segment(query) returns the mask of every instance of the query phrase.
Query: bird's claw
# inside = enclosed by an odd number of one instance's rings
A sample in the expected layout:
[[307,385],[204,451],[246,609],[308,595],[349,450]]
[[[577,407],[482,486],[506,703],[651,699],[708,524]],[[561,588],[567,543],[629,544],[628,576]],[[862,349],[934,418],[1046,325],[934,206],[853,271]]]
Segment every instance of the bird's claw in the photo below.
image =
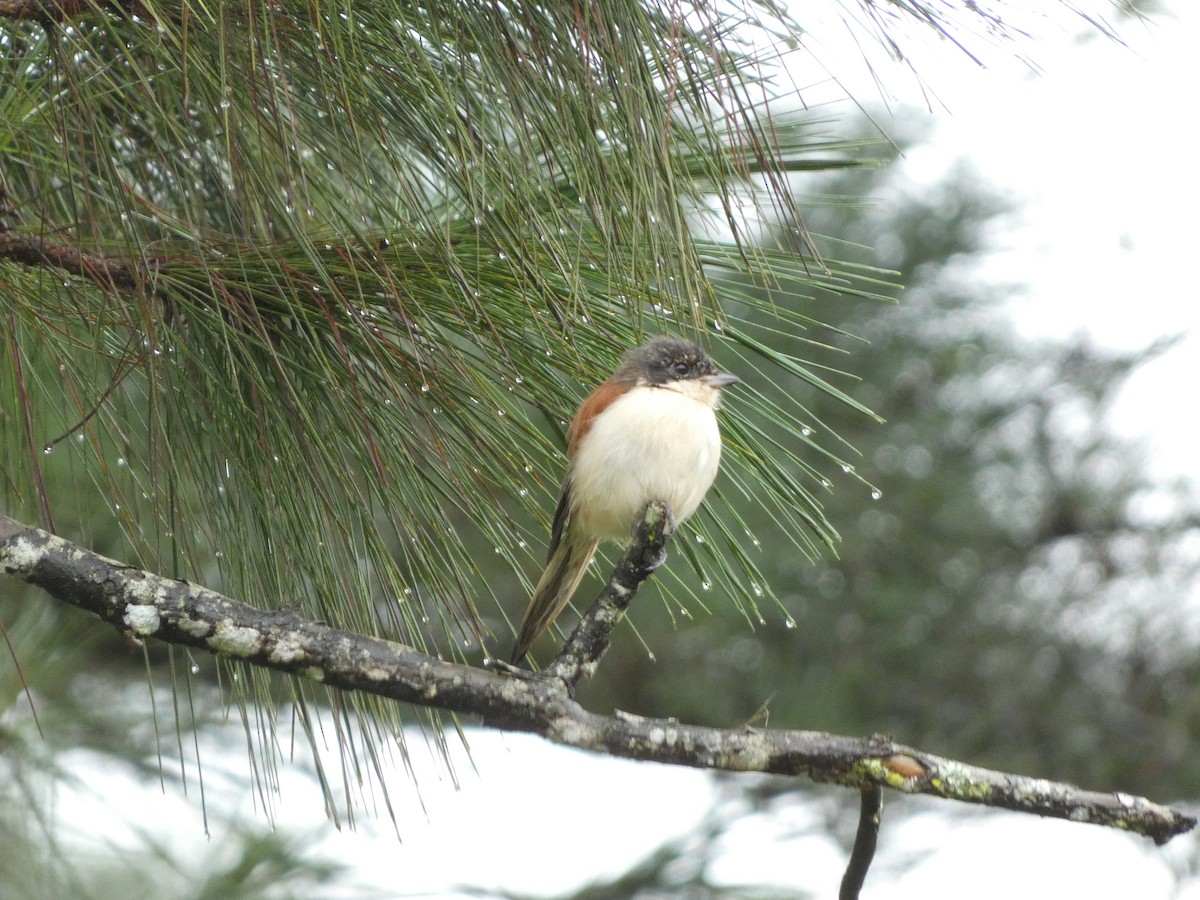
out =
[[520,666],[498,658],[489,658],[484,660],[483,664],[485,668],[498,672],[502,674],[526,680],[531,680],[541,677],[539,673],[532,670],[523,668]]
[[665,563],[668,557],[667,552],[665,548],[658,548],[652,555],[648,554],[645,561],[646,567],[646,571],[650,572],[654,571]]

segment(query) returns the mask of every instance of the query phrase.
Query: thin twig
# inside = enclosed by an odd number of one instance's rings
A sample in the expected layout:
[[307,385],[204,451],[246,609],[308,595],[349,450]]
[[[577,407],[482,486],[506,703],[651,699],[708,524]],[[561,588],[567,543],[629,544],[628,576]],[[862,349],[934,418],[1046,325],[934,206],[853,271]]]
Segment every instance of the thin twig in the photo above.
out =
[[839,889],[839,900],[857,900],[876,850],[878,833],[881,821],[883,803],[882,798],[882,788],[877,784],[869,784],[861,786],[861,797],[859,821],[853,848]]
[[0,570],[43,588],[54,598],[92,612],[134,639],[153,637],[320,682],[344,690],[358,690],[391,699],[477,716],[485,726],[539,734],[557,743],[613,756],[723,771],[772,773],[858,788],[870,784],[1073,821],[1100,824],[1151,837],[1160,844],[1195,827],[1195,817],[1132,795],[1085,791],[1071,785],[979,768],[894,743],[887,735],[855,738],[798,730],[718,729],[625,714],[604,717],[587,711],[572,698],[569,684],[551,677],[517,678],[478,667],[450,663],[403,645],[305,619],[292,608],[262,610],[199,586],[120,564],[63,539],[0,515]]

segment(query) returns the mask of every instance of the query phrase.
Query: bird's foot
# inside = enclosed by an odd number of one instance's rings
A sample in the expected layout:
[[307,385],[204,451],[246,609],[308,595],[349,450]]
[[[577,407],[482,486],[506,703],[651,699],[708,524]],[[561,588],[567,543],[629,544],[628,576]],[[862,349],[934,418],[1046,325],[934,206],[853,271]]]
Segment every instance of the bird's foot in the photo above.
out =
[[490,669],[501,673],[520,677],[533,674],[530,670],[525,669],[518,665],[498,658],[489,658],[484,659],[483,664],[484,668]]
[[497,658],[488,658],[483,661],[483,667],[508,676],[528,681],[546,679],[545,673],[524,668],[519,665]]

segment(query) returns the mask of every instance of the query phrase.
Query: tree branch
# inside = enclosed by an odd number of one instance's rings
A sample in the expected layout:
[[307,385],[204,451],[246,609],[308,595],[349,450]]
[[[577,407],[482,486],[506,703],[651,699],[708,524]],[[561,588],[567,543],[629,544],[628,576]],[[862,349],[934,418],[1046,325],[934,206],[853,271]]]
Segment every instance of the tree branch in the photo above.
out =
[[44,23],[60,23],[77,18],[90,10],[120,10],[145,18],[150,18],[145,7],[140,0],[0,0],[0,18],[19,20],[32,20]]
[[[144,279],[143,273],[136,267],[125,261],[113,257],[88,255],[74,246],[54,243],[43,238],[0,229],[0,259],[10,259],[28,266],[57,268],[86,279],[105,289],[134,290]],[[3,15],[3,7],[7,0],[0,0],[0,15]]]
[[858,900],[870,865],[874,857],[882,815],[882,789],[877,783],[861,786],[860,816],[854,844],[839,890],[839,900]]
[[572,687],[584,676],[591,677],[602,656],[608,649],[613,629],[620,623],[640,585],[666,558],[666,545],[673,533],[675,525],[674,517],[665,503],[650,504],[637,526],[633,542],[620,559],[601,593],[586,612],[545,674],[562,680]]
[[194,647],[346,690],[359,690],[396,700],[478,716],[484,725],[539,734],[557,743],[614,756],[711,769],[796,776],[858,788],[875,785],[1034,814],[1109,826],[1151,837],[1160,844],[1195,827],[1194,817],[1136,796],[1085,791],[1066,784],[982,769],[896,744],[886,735],[852,739],[820,732],[709,728],[619,713],[610,717],[595,715],[572,700],[568,683],[556,677],[509,675],[443,661],[406,646],[303,619],[295,610],[260,610],[202,587],[122,565],[60,538],[0,515],[0,565],[6,573],[41,587],[57,599],[93,612],[125,633]]

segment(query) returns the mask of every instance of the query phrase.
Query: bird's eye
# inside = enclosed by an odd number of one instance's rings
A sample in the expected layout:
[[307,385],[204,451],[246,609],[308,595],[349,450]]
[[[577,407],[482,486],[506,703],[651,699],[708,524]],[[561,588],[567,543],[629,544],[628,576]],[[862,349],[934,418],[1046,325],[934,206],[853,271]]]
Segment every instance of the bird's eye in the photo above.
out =
[[686,375],[688,371],[688,365],[683,362],[678,362],[673,365],[673,371],[680,376]]

